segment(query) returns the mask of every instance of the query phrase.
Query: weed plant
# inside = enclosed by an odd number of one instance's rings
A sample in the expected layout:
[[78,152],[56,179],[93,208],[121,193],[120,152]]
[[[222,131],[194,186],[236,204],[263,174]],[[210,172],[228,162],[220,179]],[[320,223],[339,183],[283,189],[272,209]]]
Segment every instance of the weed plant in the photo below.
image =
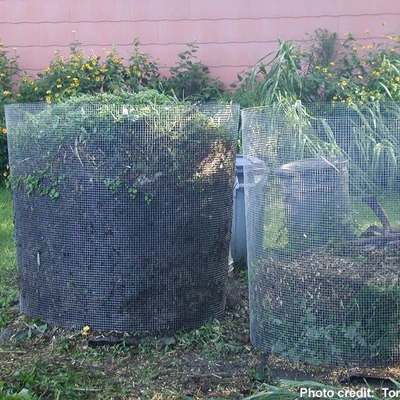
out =
[[11,195],[10,191],[4,188],[0,188],[0,265],[0,329],[10,321],[12,317],[10,313],[4,310],[11,306],[18,296],[18,291],[16,283],[17,278],[16,273],[16,266],[13,222],[12,214]]

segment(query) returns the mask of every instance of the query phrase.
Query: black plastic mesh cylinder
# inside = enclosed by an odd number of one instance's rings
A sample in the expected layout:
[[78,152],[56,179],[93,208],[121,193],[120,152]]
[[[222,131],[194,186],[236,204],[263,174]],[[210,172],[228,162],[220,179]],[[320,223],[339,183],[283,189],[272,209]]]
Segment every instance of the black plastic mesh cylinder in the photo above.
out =
[[98,330],[135,331],[154,331],[197,327],[208,320],[222,316],[224,310],[232,212],[232,196],[239,107],[222,105],[117,106],[88,104],[50,106],[33,104],[8,106],[6,112],[14,210],[21,307],[23,312],[61,327],[78,328],[87,325]]

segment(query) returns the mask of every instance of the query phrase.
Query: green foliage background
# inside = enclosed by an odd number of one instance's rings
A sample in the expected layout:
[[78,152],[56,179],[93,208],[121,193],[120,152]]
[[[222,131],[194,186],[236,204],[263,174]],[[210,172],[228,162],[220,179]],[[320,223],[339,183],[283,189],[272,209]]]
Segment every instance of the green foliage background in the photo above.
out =
[[96,55],[87,56],[81,49],[81,44],[75,39],[70,45],[69,54],[64,55],[57,51],[48,66],[35,77],[19,69],[17,54],[10,54],[0,43],[0,181],[4,181],[8,174],[7,144],[4,111],[4,105],[13,102],[27,103],[44,101],[53,103],[84,94],[138,92],[152,89],[180,100],[197,101],[231,101],[245,107],[279,104],[293,105],[297,102],[306,103],[344,103],[364,106],[378,101],[383,102],[388,101],[395,102],[400,100],[400,40],[398,36],[388,35],[379,43],[361,44],[351,32],[347,32],[345,41],[339,42],[337,34],[324,29],[317,29],[298,45],[293,41],[278,41],[277,51],[267,55],[247,70],[240,73],[227,91],[220,80],[211,76],[209,68],[195,56],[199,47],[194,43],[187,44],[187,49],[178,55],[178,62],[169,69],[168,77],[160,73],[158,62],[141,50],[139,39],[134,39],[132,54],[127,60],[119,56],[116,47],[109,49],[104,60]]

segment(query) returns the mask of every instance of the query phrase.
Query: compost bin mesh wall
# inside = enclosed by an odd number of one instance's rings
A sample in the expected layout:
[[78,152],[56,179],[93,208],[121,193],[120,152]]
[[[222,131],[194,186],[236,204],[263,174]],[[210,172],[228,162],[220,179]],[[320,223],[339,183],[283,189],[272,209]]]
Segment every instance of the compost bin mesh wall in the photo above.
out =
[[232,196],[239,113],[238,107],[213,104],[171,106],[122,106],[86,104],[58,105],[29,104],[7,106],[6,113],[14,211],[21,307],[23,312],[61,327],[80,328],[86,325],[97,330],[136,331],[155,331],[196,327],[211,319],[221,317],[224,311],[232,212]]
[[400,149],[400,103],[376,104],[367,106],[318,104],[308,106],[297,103],[290,106],[271,106],[242,110],[243,128],[244,175],[249,276],[251,342],[261,351],[274,354],[295,362],[301,361],[314,364],[351,366],[386,365],[400,361],[399,325],[400,321],[400,203],[399,195],[400,185],[398,164]]

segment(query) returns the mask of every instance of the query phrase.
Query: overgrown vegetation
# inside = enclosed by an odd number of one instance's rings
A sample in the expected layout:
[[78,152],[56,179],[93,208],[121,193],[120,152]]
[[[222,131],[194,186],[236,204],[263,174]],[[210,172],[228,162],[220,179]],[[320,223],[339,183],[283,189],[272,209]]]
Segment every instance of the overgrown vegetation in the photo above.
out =
[[[6,148],[6,131],[3,110],[4,104],[42,101],[50,104],[86,94],[104,92],[103,99],[116,100],[110,94],[141,93],[143,103],[174,100],[207,101],[224,99],[238,103],[243,107],[269,105],[277,108],[291,129],[275,138],[286,149],[285,158],[278,163],[321,154],[341,155],[354,161],[352,168],[359,180],[361,191],[399,191],[398,161],[400,148],[397,135],[398,105],[391,102],[400,100],[400,53],[399,38],[388,35],[386,43],[361,45],[350,31],[341,45],[336,34],[322,29],[315,32],[302,44],[280,41],[277,52],[266,56],[249,70],[241,73],[232,85],[233,92],[223,92],[219,79],[212,78],[207,67],[195,58],[199,47],[192,42],[180,55],[178,63],[170,69],[168,78],[161,75],[156,61],[148,54],[141,51],[139,39],[134,41],[132,56],[127,60],[120,58],[115,47],[108,51],[104,62],[98,55],[86,56],[77,40],[73,42],[67,55],[57,52],[47,68],[36,77],[20,72],[16,55],[12,56],[0,46],[0,167],[3,180],[9,172]],[[100,345],[105,337],[102,332],[67,331],[21,315],[17,305],[18,292],[10,193],[5,189],[0,189],[0,352],[3,358],[0,374],[0,398],[11,399],[162,399],[240,398],[255,399],[298,399],[300,387],[332,391],[332,398],[340,398],[337,371],[323,371],[299,364],[290,366],[286,361],[277,373],[275,362],[260,365],[260,355],[248,342],[248,308],[246,279],[240,280],[240,308],[228,311],[225,319],[188,332],[182,332],[166,337],[148,337],[138,341],[126,334],[115,346]],[[12,183],[32,191],[38,191],[54,200],[58,198],[57,185],[63,180],[62,176],[55,177],[49,186],[41,186],[42,177],[48,179],[49,169],[43,168]],[[351,127],[352,148],[345,147],[328,121],[334,109],[344,109],[360,122]],[[345,354],[362,335],[357,326],[352,330],[315,332],[314,320],[305,307],[302,323],[319,340],[331,340],[332,333],[346,336]],[[138,189],[119,177],[110,177],[102,181],[112,193],[127,189],[133,199],[138,197]],[[318,121],[305,105],[314,102],[316,110],[326,112],[325,117]],[[282,379],[291,369],[302,371],[295,380]],[[151,193],[143,193],[143,201],[150,205],[153,200]],[[400,372],[393,368],[388,375],[398,381]],[[362,292],[355,301],[359,306],[364,300]],[[98,339],[99,345],[91,345],[89,339]],[[368,333],[375,335],[376,323]],[[373,316],[379,324],[379,310]],[[306,393],[302,398],[316,398]],[[359,214],[360,224],[366,223]]]
[[[296,101],[302,104],[315,103],[351,103],[358,107],[378,100],[382,102],[400,100],[400,48],[398,36],[388,35],[379,43],[369,43],[362,45],[352,33],[348,32],[343,43],[339,43],[337,34],[324,29],[318,29],[299,44],[289,41],[279,41],[277,51],[267,55],[248,70],[239,74],[237,81],[231,84],[232,91],[224,91],[220,80],[211,76],[209,68],[195,56],[199,48],[195,43],[189,43],[186,50],[178,54],[178,62],[169,68],[168,76],[162,76],[157,60],[140,49],[139,39],[135,39],[131,57],[126,60],[118,55],[118,49],[114,47],[107,51],[105,61],[98,55],[87,56],[81,49],[81,44],[77,39],[70,43],[70,54],[62,54],[56,51],[53,59],[43,71],[34,77],[19,70],[17,54],[11,55],[0,46],[0,112],[5,103],[16,101],[24,103],[42,101],[51,103],[83,94],[106,92],[118,93],[126,91],[131,92],[153,89],[175,97],[192,101],[218,101],[222,99],[235,102],[244,107],[277,104],[292,106]],[[0,119],[0,167],[2,171],[1,180],[8,174],[7,165],[5,120],[3,115]],[[379,147],[385,146],[387,141],[378,139]]]

